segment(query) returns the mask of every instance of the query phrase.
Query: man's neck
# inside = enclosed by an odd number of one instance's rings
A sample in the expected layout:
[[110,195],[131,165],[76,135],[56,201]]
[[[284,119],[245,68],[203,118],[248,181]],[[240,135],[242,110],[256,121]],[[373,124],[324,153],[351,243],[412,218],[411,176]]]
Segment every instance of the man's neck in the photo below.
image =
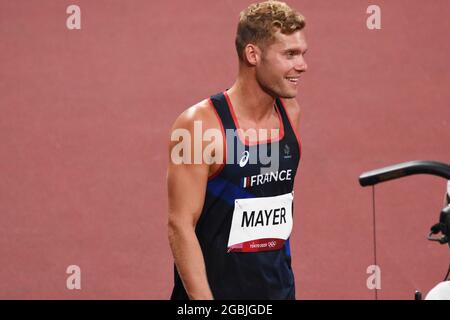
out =
[[274,113],[274,98],[262,90],[260,86],[253,77],[246,78],[241,76],[239,76],[234,84],[227,92],[227,93],[231,100],[236,113],[241,117],[245,119],[250,119],[256,122],[258,122],[268,118]]

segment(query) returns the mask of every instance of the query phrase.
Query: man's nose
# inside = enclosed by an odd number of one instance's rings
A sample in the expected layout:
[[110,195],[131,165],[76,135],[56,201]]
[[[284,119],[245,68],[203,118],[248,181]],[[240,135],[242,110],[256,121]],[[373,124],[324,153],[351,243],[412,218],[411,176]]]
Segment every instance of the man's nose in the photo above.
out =
[[308,67],[304,57],[302,56],[304,55],[300,55],[297,61],[296,62],[295,68],[297,71],[304,72],[306,71]]

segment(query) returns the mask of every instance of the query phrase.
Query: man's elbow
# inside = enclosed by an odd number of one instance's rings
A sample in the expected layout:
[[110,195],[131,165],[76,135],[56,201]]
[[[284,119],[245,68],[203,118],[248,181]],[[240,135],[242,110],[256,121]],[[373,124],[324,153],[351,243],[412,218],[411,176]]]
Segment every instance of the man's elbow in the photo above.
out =
[[195,233],[195,226],[196,222],[192,221],[190,220],[192,219],[181,219],[177,217],[173,217],[169,214],[168,224],[167,222],[169,244],[170,242],[171,244],[177,240],[177,239],[191,235]]

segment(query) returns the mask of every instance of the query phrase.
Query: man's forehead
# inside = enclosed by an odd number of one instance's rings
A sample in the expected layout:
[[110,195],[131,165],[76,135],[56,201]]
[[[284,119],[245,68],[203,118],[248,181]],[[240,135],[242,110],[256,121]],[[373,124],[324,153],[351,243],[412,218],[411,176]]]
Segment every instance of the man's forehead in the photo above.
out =
[[302,51],[307,50],[307,45],[305,32],[302,30],[298,30],[291,34],[284,34],[279,31],[277,31],[274,35],[274,42],[270,45],[282,49],[289,49],[293,48],[297,49],[301,49]]

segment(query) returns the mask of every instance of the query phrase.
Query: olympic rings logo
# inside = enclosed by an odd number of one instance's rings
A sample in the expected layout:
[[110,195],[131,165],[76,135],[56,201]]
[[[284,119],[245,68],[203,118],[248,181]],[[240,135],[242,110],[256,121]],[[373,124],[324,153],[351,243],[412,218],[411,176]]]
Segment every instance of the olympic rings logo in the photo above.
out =
[[272,241],[268,243],[268,247],[272,248],[275,247],[277,242],[276,241]]

